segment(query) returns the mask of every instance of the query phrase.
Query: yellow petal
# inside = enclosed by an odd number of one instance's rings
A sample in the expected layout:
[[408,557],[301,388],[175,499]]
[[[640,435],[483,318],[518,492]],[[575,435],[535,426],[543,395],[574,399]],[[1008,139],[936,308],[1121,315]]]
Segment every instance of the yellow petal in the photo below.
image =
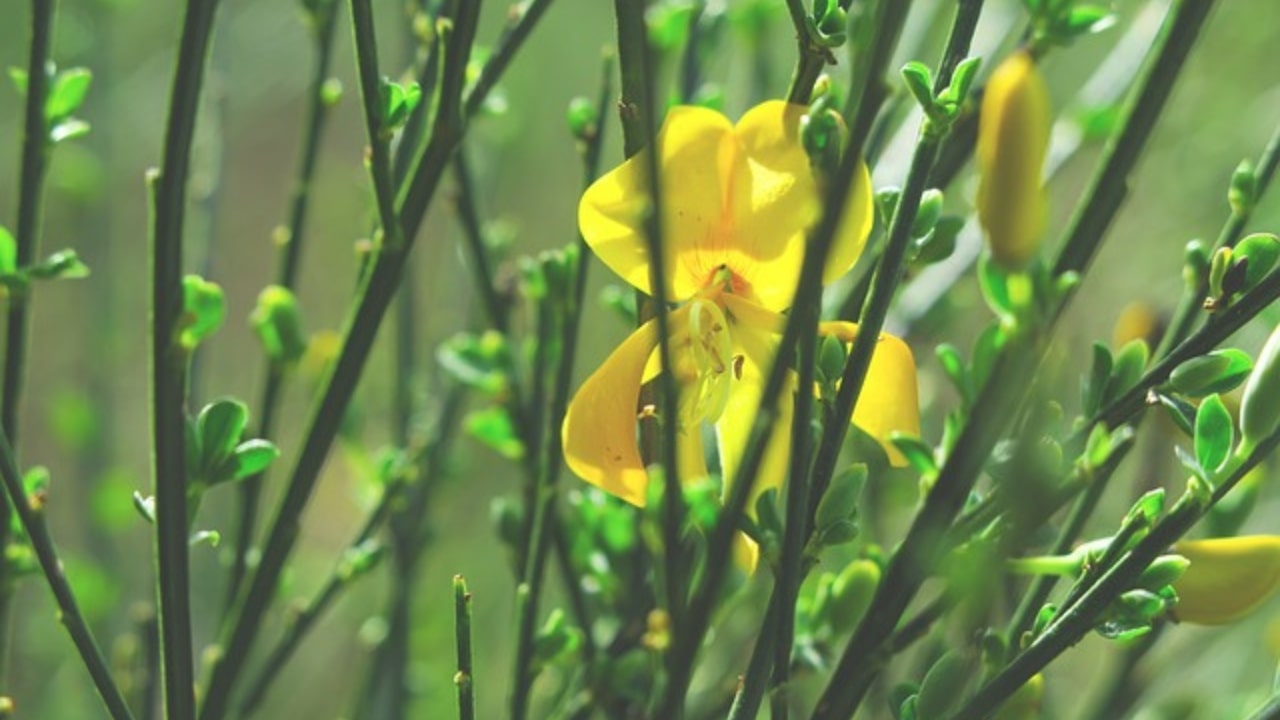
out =
[[1045,200],[1041,185],[1042,168],[1048,145],[1052,121],[1048,92],[1031,56],[1025,52],[1017,52],[1002,63],[992,75],[983,98],[976,152],[980,181],[977,204],[980,221],[986,231],[992,257],[1000,266],[1010,269],[1020,269],[1036,254],[1041,238],[1045,216]]
[[1280,585],[1280,536],[1243,536],[1237,537],[1184,541],[1174,544],[1174,551],[1191,561],[1184,574],[1172,584],[1179,598],[1172,615],[1179,621],[1196,624],[1213,625],[1229,623],[1249,613],[1273,595]]
[[[779,311],[791,305],[808,232],[821,213],[820,192],[800,137],[800,121],[807,108],[778,101],[768,101],[745,113],[734,129],[744,161],[730,166],[742,174],[733,181],[731,200],[735,232],[725,262],[750,285],[764,306]],[[844,218],[824,270],[824,283],[845,274],[861,253],[872,224],[870,175],[863,163],[851,189]]]
[[644,506],[647,475],[637,446],[637,411],[642,373],[650,353],[657,342],[656,323],[650,320],[631,334],[582,385],[568,406],[562,428],[562,441],[566,464],[579,477],[636,506]]
[[[858,427],[879,441],[894,466],[904,466],[907,460],[889,441],[890,434],[894,431],[916,436],[920,435],[917,375],[913,355],[908,345],[897,337],[882,333],[872,358],[865,381],[851,420]],[[820,333],[834,336],[850,344],[857,335],[857,324],[845,322],[825,322],[820,324]]]
[[[734,174],[725,165],[734,161],[732,126],[724,116],[704,108],[678,107],[670,109],[657,138],[662,187],[664,228],[663,236],[670,286],[668,290],[674,300],[688,298],[701,288],[711,271],[719,264],[719,258],[711,251],[725,234],[725,184]],[[601,177],[586,190],[579,205],[579,227],[587,244],[608,267],[633,286],[650,294],[648,251],[642,226],[648,190],[644,170],[647,160],[641,153]]]
[[[734,479],[757,413],[765,379],[774,355],[774,342],[771,337],[746,327],[736,327],[734,340],[745,357],[741,369],[741,378],[734,381],[726,409],[716,426],[719,453],[726,496]],[[790,451],[790,439],[795,381],[793,376],[788,379],[778,400],[778,414],[750,495],[748,511],[753,513],[756,498],[767,489],[781,487],[787,476]]]

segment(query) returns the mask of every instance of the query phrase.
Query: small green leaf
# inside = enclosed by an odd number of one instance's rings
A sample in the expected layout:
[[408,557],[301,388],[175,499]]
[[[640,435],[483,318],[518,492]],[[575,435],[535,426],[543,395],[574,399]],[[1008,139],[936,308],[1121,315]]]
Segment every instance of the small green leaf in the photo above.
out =
[[1242,259],[1248,262],[1244,275],[1241,291],[1251,290],[1266,277],[1280,259],[1280,237],[1269,233],[1254,233],[1242,239],[1235,247],[1233,256],[1238,264]]
[[1194,437],[1194,420],[1196,411],[1194,406],[1184,400],[1161,393],[1156,392],[1152,393],[1171,419],[1188,437]]
[[1229,412],[1216,393],[1205,398],[1196,415],[1194,443],[1195,458],[1205,473],[1210,480],[1224,463],[1229,455],[1234,441],[1234,425]]
[[87,68],[74,68],[58,73],[51,84],[45,105],[45,116],[51,126],[57,126],[72,115],[81,106],[88,92],[92,79],[92,74]]
[[1105,7],[1092,5],[1079,5],[1071,8],[1056,30],[1067,39],[1101,32],[1113,25],[1116,19],[1115,14]]
[[215,283],[207,281],[196,275],[188,275],[183,278],[184,312],[178,328],[180,345],[188,350],[193,350],[205,339],[217,330],[223,322],[226,310],[222,289]]
[[494,396],[502,395],[507,388],[511,358],[510,349],[505,336],[495,331],[489,331],[479,336],[461,332],[442,343],[437,350],[437,359],[444,371],[463,384]]
[[1258,177],[1252,162],[1246,159],[1239,164],[1233,173],[1228,190],[1228,203],[1234,215],[1241,217],[1248,215],[1256,203],[1258,195]]
[[143,519],[152,524],[156,523],[155,504],[155,500],[154,496],[144,496],[135,490],[132,495],[132,499],[134,507],[143,518]]
[[1149,347],[1144,339],[1135,339],[1125,344],[1115,356],[1110,378],[1106,385],[1106,389],[1104,393],[1104,402],[1111,402],[1136,385],[1142,375],[1147,363],[1149,355]]
[[910,465],[920,474],[926,476],[932,476],[938,471],[933,448],[918,437],[895,432],[891,434],[890,441],[902,454]]
[[24,96],[26,95],[28,84],[28,72],[23,68],[10,66],[8,69],[8,74],[16,89],[19,95]]
[[287,287],[272,285],[265,288],[259,295],[257,304],[249,320],[263,346],[268,357],[272,362],[290,365],[297,362],[306,351],[307,340],[303,330],[295,296]]
[[220,479],[229,480],[237,480],[247,478],[262,472],[268,468],[275,459],[279,457],[281,451],[271,442],[264,439],[252,439],[239,444],[231,457],[233,468],[228,476]]
[[73,250],[68,249],[54,253],[38,263],[26,269],[26,273],[33,279],[41,280],[52,279],[79,279],[89,276],[90,270],[79,258],[77,253]]
[[949,258],[955,251],[958,236],[965,223],[964,218],[953,215],[947,215],[939,218],[930,232],[916,243],[916,254],[913,261],[918,264],[925,265],[936,263]]
[[928,189],[921,196],[918,209],[913,224],[911,232],[913,239],[920,240],[932,232],[941,215],[944,198],[942,191],[935,189]]
[[868,475],[867,465],[859,463],[852,465],[835,475],[819,502],[815,515],[815,526],[820,529],[833,524],[850,520],[856,512],[857,503]]
[[931,71],[927,65],[917,61],[910,61],[902,68],[901,74],[909,90],[926,114],[931,116],[936,112],[933,90],[933,80]]
[[1170,384],[1181,393],[1193,397],[1201,397],[1215,393],[1225,393],[1243,383],[1253,368],[1253,360],[1246,352],[1232,348],[1213,351],[1206,355],[1190,359],[1176,367],[1170,375]]
[[960,395],[966,407],[972,402],[972,390],[968,370],[958,348],[945,342],[937,346],[935,353],[944,372]]
[[952,651],[943,655],[926,673],[917,696],[917,716],[923,719],[945,717],[955,706],[957,698],[962,697],[971,676],[976,669],[974,663],[958,652]]
[[200,411],[197,421],[197,428],[202,450],[202,470],[207,471],[216,467],[235,453],[248,421],[248,410],[245,404],[233,399],[221,399],[207,405]]
[[91,126],[86,122],[74,118],[70,118],[62,121],[51,127],[49,133],[50,142],[57,144],[70,140],[78,139],[85,136],[90,132]]

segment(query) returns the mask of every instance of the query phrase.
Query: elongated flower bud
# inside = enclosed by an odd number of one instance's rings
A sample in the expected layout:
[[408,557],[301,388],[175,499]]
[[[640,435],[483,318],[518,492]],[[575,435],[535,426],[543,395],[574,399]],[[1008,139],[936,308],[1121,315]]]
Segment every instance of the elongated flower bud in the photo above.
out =
[[1179,598],[1173,614],[1177,621],[1205,625],[1215,625],[1229,623],[1246,615],[1272,595],[1280,585],[1280,536],[1243,536],[1179,542],[1173,550],[1190,561],[1190,565],[1173,586]]
[[1257,358],[1253,370],[1246,382],[1241,402],[1240,424],[1244,444],[1250,447],[1270,436],[1280,425],[1280,343],[1280,327],[1277,327],[1272,333]]
[[979,136],[976,151],[980,180],[978,195],[978,215],[986,233],[993,261],[1007,269],[1017,269],[1026,265],[1036,254],[1043,229],[1046,203],[1041,186],[1042,169],[1047,149],[1052,120],[1048,92],[1031,56],[1024,51],[1011,56],[996,69],[988,83],[981,107]]

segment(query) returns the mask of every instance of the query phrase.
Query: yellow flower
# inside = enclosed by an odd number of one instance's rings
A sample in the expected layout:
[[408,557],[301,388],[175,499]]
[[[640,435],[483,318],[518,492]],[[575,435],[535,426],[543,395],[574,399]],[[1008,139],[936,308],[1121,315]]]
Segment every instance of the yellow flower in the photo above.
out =
[[1270,597],[1280,586],[1280,536],[1259,535],[1184,541],[1174,545],[1174,552],[1187,558],[1191,562],[1183,574],[1173,585],[1179,599],[1172,614],[1180,622],[1207,625],[1227,624],[1246,615]]
[[[793,299],[807,232],[820,213],[819,189],[799,137],[803,107],[772,100],[750,110],[736,125],[712,110],[681,106],[670,110],[656,140],[663,195],[663,235],[667,289],[680,306],[670,314],[672,368],[680,389],[677,450],[682,478],[706,476],[701,428],[704,423],[715,426],[722,476],[732,478],[746,441],[787,310]],[[640,385],[661,373],[656,323],[650,320],[630,335],[582,385],[568,408],[561,432],[567,465],[581,478],[634,505],[644,505],[648,478],[637,444]],[[650,267],[642,220],[648,193],[644,158],[637,155],[605,175],[586,190],[579,207],[579,225],[587,244],[612,271],[640,290],[650,294]],[[879,343],[853,421],[882,441],[891,430],[919,434],[914,361],[905,342],[885,335]],[[872,224],[871,181],[863,166],[848,200],[848,209],[824,271],[824,283],[837,278],[855,264]],[[782,397],[780,418],[769,441],[754,493],[781,484],[787,472],[791,409],[795,378]],[[851,341],[857,327],[848,323],[824,323],[821,330]]]
[[988,84],[981,106],[976,154],[980,180],[977,202],[980,222],[986,231],[992,258],[1000,267],[1014,270],[1022,268],[1033,258],[1039,246],[1045,218],[1045,200],[1041,185],[1042,168],[1047,150],[1052,121],[1048,92],[1029,53],[1022,51],[1011,56],[995,70]]

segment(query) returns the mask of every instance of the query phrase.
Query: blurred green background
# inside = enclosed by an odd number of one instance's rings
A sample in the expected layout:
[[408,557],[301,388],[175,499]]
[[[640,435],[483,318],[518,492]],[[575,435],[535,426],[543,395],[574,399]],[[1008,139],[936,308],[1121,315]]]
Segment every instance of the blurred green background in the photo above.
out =
[[[121,657],[136,640],[134,619],[152,600],[150,534],[131,506],[130,493],[149,490],[147,377],[148,287],[144,170],[157,164],[182,4],[155,0],[84,0],[59,3],[54,56],[61,67],[87,66],[95,77],[81,116],[93,126],[89,137],[58,147],[50,169],[42,248],[75,248],[94,272],[88,279],[40,286],[33,302],[33,335],[19,447],[23,465],[48,465],[53,477],[49,514],[73,583],[103,645]],[[199,127],[188,224],[186,265],[223,285],[229,321],[201,353],[194,391],[199,401],[230,395],[254,404],[263,380],[260,348],[245,320],[261,288],[276,277],[273,230],[284,221],[295,170],[313,50],[297,3],[223,0]],[[1280,118],[1280,82],[1274,61],[1280,5],[1273,2],[1220,3],[1153,137],[1125,208],[1072,310],[1061,350],[1067,368],[1084,364],[1092,338],[1107,338],[1121,306],[1135,298],[1169,311],[1181,290],[1182,247],[1191,237],[1213,238],[1226,215],[1225,185],[1239,159],[1255,157]],[[597,93],[602,49],[612,43],[611,4],[598,0],[555,1],[500,85],[506,110],[477,120],[464,145],[476,171],[481,213],[514,229],[516,254],[561,246],[573,240],[581,170],[564,115],[571,97]],[[513,583],[509,561],[488,520],[491,499],[520,489],[519,470],[464,436],[428,511],[435,535],[423,559],[414,638],[415,717],[437,717],[453,708],[451,576],[464,574],[474,595],[480,716],[500,717],[512,662]],[[332,71],[346,90],[325,134],[298,289],[308,330],[338,329],[353,295],[357,240],[369,234],[373,204],[362,160],[365,137],[344,6]],[[348,713],[375,632],[389,565],[363,580],[322,620],[277,684],[262,717],[335,718]],[[101,715],[96,699],[38,576],[20,587],[11,673],[21,718],[87,718]],[[432,388],[431,352],[441,340],[466,327],[472,301],[447,185],[437,197],[415,254],[421,396]],[[309,597],[361,524],[372,495],[353,451],[332,452],[310,510],[283,596]],[[1217,632],[1177,629],[1170,655],[1223,658],[1167,690],[1172,693],[1255,691],[1268,685],[1276,657],[1258,633],[1265,611],[1252,624]],[[731,27],[721,52],[707,62],[705,77],[721,85],[731,118],[753,104],[751,67],[764,62],[769,96],[784,96],[795,51],[783,1],[768,3],[772,25],[762,59]],[[224,591],[233,491],[209,496],[197,527],[222,529],[227,545],[192,549],[197,647],[211,642]],[[932,344],[944,338],[965,347],[983,309],[975,289],[961,284],[945,319],[913,337],[932,432],[950,403],[932,361]],[[1057,106],[1073,114],[1075,93],[1147,3],[1119,0],[1120,26],[1053,55],[1044,68]],[[388,442],[393,402],[388,334],[367,369],[343,444],[372,451]],[[16,210],[22,98],[7,82],[0,89],[0,223],[12,228]],[[935,60],[951,2],[918,2],[898,59]],[[382,71],[397,75],[412,58],[408,22],[400,2],[378,6]],[[613,315],[589,306],[578,374],[584,376],[627,331]],[[313,385],[305,377],[289,386],[275,481],[294,454]],[[0,12],[0,67],[25,66],[27,4],[10,1]],[[1071,160],[1051,186],[1057,228],[1077,198],[1097,156],[1095,145]],[[1023,16],[1015,0],[989,0],[975,52],[1009,47],[1003,35]],[[1092,638],[1069,655],[1072,682],[1084,682],[1108,648]],[[873,172],[877,187],[900,183],[906,159],[893,145]],[[1155,452],[1138,471],[1175,484],[1181,480],[1170,453]],[[478,42],[493,43],[508,9],[496,1],[486,4]],[[1280,202],[1270,199],[1252,222],[1260,230],[1280,227]],[[1274,492],[1254,519],[1258,531],[1278,529]],[[616,124],[607,118],[606,168],[622,157]],[[1067,718],[1072,690],[1050,677],[1049,696]],[[964,208],[973,193],[963,177],[949,192],[949,206]],[[1266,330],[1259,324],[1237,342],[1254,351]],[[589,297],[610,279],[596,263]],[[273,642],[279,622],[267,626],[260,648]],[[838,84],[846,75],[844,62],[830,71]],[[732,671],[719,656],[710,665]]]

